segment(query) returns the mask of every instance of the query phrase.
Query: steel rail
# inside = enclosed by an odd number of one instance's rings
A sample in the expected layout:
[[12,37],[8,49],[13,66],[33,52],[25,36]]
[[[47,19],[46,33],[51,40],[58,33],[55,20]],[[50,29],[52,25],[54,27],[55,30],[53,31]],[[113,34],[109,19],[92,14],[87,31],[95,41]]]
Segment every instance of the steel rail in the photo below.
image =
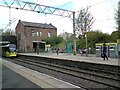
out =
[[[36,66],[48,69],[62,73],[76,77],[80,78],[94,82],[105,85],[116,88],[120,88],[119,85],[117,85],[120,81],[120,80],[115,79],[111,78],[98,75],[92,74],[93,73],[83,72],[82,70],[82,72],[78,70],[74,70],[67,67],[68,68],[65,67],[53,64],[48,63],[50,64],[47,63],[35,61],[28,59],[20,60],[22,59],[15,59],[14,61],[12,60],[14,62],[18,61],[21,62]],[[110,83],[115,81],[117,81],[113,86],[113,82],[112,84]],[[107,79],[107,83],[103,81],[105,81],[106,81]],[[95,78],[90,78],[90,77],[94,77]],[[102,81],[100,81],[101,79]]]

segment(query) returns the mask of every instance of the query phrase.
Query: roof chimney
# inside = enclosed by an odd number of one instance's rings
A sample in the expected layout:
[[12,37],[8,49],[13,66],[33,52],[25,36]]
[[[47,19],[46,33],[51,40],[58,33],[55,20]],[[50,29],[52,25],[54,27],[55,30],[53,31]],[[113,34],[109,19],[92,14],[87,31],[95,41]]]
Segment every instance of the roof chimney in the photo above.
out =
[[21,22],[21,19],[18,21]]

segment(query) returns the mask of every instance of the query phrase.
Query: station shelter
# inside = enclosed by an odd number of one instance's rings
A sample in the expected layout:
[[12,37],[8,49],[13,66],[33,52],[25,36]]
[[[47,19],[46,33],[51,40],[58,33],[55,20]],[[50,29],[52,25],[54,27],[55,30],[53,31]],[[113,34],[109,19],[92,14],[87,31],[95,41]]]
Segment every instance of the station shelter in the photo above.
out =
[[38,47],[39,49],[40,53],[41,52],[45,51],[45,48],[46,42],[42,41],[33,41],[33,46],[35,53]]
[[[118,56],[118,43],[105,43],[107,48],[107,55],[108,57],[117,58]],[[96,43],[96,55],[97,57],[101,57],[101,54],[103,54],[103,43]]]

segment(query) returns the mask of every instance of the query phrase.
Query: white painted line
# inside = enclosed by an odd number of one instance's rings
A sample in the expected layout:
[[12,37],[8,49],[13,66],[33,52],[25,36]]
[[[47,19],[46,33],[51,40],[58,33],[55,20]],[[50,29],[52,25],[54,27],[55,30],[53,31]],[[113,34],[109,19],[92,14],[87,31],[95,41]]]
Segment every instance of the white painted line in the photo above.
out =
[[[69,86],[68,85],[72,88],[81,88],[81,87],[68,83],[62,80],[60,80],[56,78],[50,76],[46,74],[40,73],[37,71],[32,70],[30,69],[16,64],[5,60],[3,60],[3,64],[17,73],[28,79],[39,86],[43,88],[57,88],[59,87],[54,87],[56,86],[52,85],[52,83],[45,82],[45,81],[38,77],[39,76],[41,75],[45,77],[46,78],[50,78],[54,80],[54,81],[58,81],[63,83],[67,85],[65,86]],[[67,88],[68,87],[63,87],[63,88]]]

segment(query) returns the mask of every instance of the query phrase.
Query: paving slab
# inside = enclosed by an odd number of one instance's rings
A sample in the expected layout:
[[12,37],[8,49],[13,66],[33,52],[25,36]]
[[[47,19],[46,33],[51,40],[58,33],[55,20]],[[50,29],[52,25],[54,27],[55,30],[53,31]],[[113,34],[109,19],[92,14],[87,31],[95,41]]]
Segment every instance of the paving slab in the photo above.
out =
[[2,89],[9,88],[16,88],[16,89],[20,88],[24,88],[28,89],[27,88],[29,89],[32,88],[30,89],[37,88],[41,90],[39,86],[27,79],[23,77],[17,73],[15,72],[3,65],[2,68]]
[[65,82],[61,80],[59,80],[53,77],[49,76],[45,74],[40,73],[36,71],[32,70],[28,68],[26,68],[22,66],[16,64],[9,61],[7,61],[3,59],[2,60],[2,64],[4,65],[10,69],[14,71],[18,74],[26,78],[42,88],[80,88],[80,87],[73,85],[69,83]]

